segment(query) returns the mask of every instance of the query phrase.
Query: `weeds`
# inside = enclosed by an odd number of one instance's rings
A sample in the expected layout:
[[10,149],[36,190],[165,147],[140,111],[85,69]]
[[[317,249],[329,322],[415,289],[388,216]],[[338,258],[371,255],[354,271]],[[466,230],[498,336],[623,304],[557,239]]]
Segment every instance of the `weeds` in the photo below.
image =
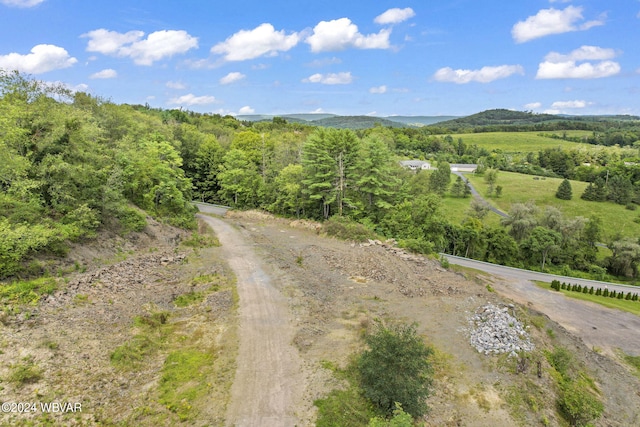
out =
[[187,349],[170,353],[165,360],[160,381],[159,392],[160,396],[159,401],[168,409],[177,414],[181,421],[191,420],[194,415],[192,403],[206,395],[209,386],[206,382],[206,374],[215,360],[212,354],[192,349]]
[[31,383],[37,383],[42,377],[42,373],[39,367],[35,363],[31,357],[25,357],[22,361],[11,366],[8,380],[20,386]]
[[198,292],[190,291],[190,292],[177,296],[173,301],[176,306],[182,308],[195,304],[199,303],[203,301],[205,296],[203,292]]

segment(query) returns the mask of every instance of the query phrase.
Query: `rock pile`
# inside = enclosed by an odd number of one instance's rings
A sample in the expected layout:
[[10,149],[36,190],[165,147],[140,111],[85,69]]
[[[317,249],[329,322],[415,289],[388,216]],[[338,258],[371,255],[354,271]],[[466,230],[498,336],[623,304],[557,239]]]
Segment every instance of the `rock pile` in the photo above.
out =
[[517,356],[517,352],[533,350],[534,346],[530,339],[529,335],[521,323],[513,316],[508,312],[514,305],[504,306],[497,306],[489,304],[479,308],[474,315],[470,317],[469,322],[471,326],[470,341],[472,346],[485,355],[494,354],[510,353],[510,356]]

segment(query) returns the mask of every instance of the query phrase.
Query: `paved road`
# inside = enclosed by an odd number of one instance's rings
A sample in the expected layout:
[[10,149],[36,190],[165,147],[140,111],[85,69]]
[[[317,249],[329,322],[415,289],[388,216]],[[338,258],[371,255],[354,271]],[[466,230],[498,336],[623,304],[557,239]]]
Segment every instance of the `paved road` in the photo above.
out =
[[536,281],[540,281],[548,283],[555,279],[565,283],[576,284],[583,286],[598,288],[613,290],[625,292],[631,291],[640,294],[640,287],[636,286],[618,284],[606,282],[555,275],[527,270],[504,266],[470,259],[446,254],[440,254],[445,256],[451,264],[472,268],[484,271],[493,275],[520,280]]
[[191,203],[197,207],[200,212],[209,213],[224,217],[227,211],[232,208],[227,206],[212,204],[200,202],[195,202],[195,201]]
[[224,256],[236,276],[239,299],[239,348],[237,360],[237,369],[231,391],[231,399],[227,408],[226,426],[243,427],[265,426],[274,427],[289,427],[300,424],[296,411],[305,387],[305,379],[302,370],[302,362],[297,351],[292,345],[294,330],[289,319],[287,301],[272,284],[269,276],[265,273],[259,258],[241,233],[223,220],[204,215],[196,215],[214,229],[224,249]]

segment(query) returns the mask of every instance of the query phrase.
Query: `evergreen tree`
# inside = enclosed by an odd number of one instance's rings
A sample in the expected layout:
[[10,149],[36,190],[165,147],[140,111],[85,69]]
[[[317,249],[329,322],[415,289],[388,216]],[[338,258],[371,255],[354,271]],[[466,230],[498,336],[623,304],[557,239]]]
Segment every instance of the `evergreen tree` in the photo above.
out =
[[572,190],[571,185],[568,179],[564,179],[559,186],[556,193],[556,197],[563,200],[571,200],[572,196]]
[[463,177],[457,176],[456,180],[452,186],[451,189],[451,195],[455,197],[462,197],[464,196],[465,188],[465,183],[462,178]]
[[446,193],[451,181],[451,176],[450,165],[446,162],[440,161],[442,162],[438,162],[437,170],[434,171],[429,178],[429,190],[442,196]]

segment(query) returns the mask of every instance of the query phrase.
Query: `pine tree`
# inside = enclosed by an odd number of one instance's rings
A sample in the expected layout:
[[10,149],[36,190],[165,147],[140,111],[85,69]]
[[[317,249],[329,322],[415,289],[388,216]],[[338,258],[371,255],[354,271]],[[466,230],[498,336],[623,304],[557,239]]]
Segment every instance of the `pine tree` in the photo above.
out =
[[556,193],[556,197],[563,200],[571,200],[572,198],[572,190],[571,185],[568,179],[564,179],[559,186],[557,191]]
[[454,183],[451,188],[451,195],[455,197],[463,197],[465,190],[465,183],[461,177],[459,176],[458,175]]

